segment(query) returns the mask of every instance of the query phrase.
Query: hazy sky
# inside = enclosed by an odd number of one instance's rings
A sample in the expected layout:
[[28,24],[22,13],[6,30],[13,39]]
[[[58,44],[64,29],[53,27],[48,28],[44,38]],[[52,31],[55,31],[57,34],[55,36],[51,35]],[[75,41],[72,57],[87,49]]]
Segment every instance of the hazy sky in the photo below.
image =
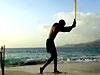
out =
[[[74,19],[73,12],[73,1],[75,0],[0,0],[0,45],[6,44],[6,47],[45,47],[45,43],[47,38],[48,38],[48,34],[50,30],[50,28],[54,22],[58,22],[60,19],[64,19],[66,22],[66,26],[72,25],[73,19]],[[87,42],[99,39],[100,37],[100,0],[77,0],[77,27],[74,29],[69,33],[59,33],[56,38],[55,41],[56,45],[59,46],[66,44],[79,43]]]

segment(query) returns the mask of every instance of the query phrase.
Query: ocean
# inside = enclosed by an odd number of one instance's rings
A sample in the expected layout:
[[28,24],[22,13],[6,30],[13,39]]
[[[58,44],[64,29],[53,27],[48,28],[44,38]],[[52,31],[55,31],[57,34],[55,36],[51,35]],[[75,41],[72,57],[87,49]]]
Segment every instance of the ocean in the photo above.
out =
[[[44,48],[6,48],[5,55],[5,65],[8,66],[16,66],[29,65],[33,65],[45,63],[50,56],[50,54],[46,52],[46,49]],[[58,64],[63,63],[67,63],[67,62],[71,63],[86,62],[100,62],[100,48],[57,48],[58,58]]]

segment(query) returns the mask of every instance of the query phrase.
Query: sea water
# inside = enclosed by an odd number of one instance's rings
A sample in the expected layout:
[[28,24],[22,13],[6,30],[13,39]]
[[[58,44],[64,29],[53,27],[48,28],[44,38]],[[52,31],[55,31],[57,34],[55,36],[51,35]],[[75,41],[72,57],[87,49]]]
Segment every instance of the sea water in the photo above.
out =
[[[5,65],[26,65],[35,64],[33,65],[38,64],[45,63],[50,56],[50,54],[46,52],[46,49],[44,48],[6,48],[5,55]],[[57,48],[58,58],[57,60],[59,64],[60,63],[75,62],[100,62],[100,48]]]

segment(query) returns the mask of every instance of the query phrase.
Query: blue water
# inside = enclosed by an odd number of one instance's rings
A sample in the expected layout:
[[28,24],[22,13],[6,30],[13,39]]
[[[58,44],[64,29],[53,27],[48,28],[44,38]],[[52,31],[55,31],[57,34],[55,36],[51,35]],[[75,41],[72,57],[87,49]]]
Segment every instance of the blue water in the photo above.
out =
[[[42,61],[46,61],[50,56],[50,54],[46,52],[46,49],[44,48],[8,48],[6,49],[5,64],[8,65],[17,65],[25,63],[31,61],[38,61],[38,62]],[[58,56],[58,63],[67,62],[93,62],[100,61],[100,48],[94,49],[96,48],[92,49],[94,48],[57,48]]]

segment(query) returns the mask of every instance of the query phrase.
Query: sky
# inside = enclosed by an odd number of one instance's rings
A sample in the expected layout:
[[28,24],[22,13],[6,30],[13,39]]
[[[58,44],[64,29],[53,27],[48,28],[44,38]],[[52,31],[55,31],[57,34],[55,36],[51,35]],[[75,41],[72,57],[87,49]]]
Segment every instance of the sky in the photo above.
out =
[[[21,48],[32,47],[45,47],[45,43],[49,33],[50,29],[53,24],[53,23],[57,22],[61,19],[64,19],[66,22],[66,26],[71,26],[73,22],[74,16],[73,14],[74,10],[73,6],[74,2],[74,0],[0,0],[0,46],[5,44],[6,47],[11,48],[16,48],[23,47]],[[71,32],[65,33],[60,32],[57,36],[55,40],[56,46],[62,46],[65,44],[73,44],[89,42],[91,41],[98,40],[100,39],[100,17],[100,5],[99,7],[100,0],[77,0],[77,26]]]

